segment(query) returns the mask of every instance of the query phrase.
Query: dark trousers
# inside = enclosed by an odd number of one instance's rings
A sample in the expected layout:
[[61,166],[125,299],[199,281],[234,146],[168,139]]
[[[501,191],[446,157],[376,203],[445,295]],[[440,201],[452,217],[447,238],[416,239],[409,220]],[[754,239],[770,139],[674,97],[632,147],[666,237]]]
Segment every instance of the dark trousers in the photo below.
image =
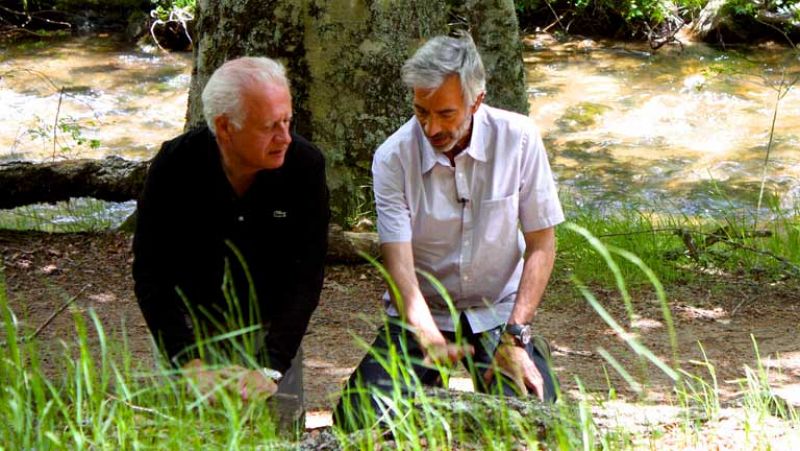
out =
[[301,346],[297,351],[297,353],[278,385],[278,393],[295,396],[300,407],[303,406],[304,402],[303,381],[303,351]]
[[[416,376],[422,385],[437,387],[442,387],[441,373],[436,367],[421,364],[425,354],[413,336],[406,328],[395,322],[386,324],[379,329],[377,337],[366,355],[348,381],[334,413],[334,423],[346,430],[355,430],[369,426],[381,412],[380,403],[370,394],[376,390],[382,393],[391,393],[399,387],[404,396],[412,396],[417,387],[401,377],[392,378],[387,368],[392,349],[400,357],[401,363],[408,372]],[[472,345],[475,350],[474,355],[465,357],[462,362],[470,374],[476,391],[507,396],[518,396],[518,392],[513,382],[498,373],[488,385],[484,383],[483,375],[492,364],[495,351],[500,341],[502,326],[479,333],[473,333],[466,318],[463,314],[460,321],[460,342]],[[554,377],[545,358],[530,342],[525,348],[544,380],[544,398],[546,402],[555,402],[556,394]],[[455,342],[459,334],[454,332],[442,332],[448,342]]]

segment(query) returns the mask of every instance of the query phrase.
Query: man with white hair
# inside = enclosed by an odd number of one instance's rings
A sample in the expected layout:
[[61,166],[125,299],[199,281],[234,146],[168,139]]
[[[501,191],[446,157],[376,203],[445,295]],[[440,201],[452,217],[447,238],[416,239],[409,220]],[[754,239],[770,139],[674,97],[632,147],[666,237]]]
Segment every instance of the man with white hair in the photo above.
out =
[[[164,143],[152,163],[138,205],[137,226],[133,243],[135,292],[147,325],[167,357],[195,380],[200,391],[213,401],[216,389],[224,386],[245,400],[266,397],[277,391],[296,395],[302,404],[302,356],[299,348],[321,291],[330,212],[323,154],[314,146],[291,131],[292,100],[283,65],[263,57],[244,57],[226,62],[212,74],[201,96],[206,125]],[[273,381],[275,371],[283,374],[278,386]]]
[[[554,378],[547,363],[547,343],[531,335],[531,324],[551,273],[555,255],[554,227],[565,219],[539,131],[526,116],[484,105],[486,71],[471,36],[463,34],[456,37],[434,37],[418,50],[402,67],[402,80],[413,92],[414,117],[387,139],[375,152],[372,171],[383,262],[396,287],[384,295],[388,321],[349,381],[336,412],[337,423],[345,427],[363,427],[376,419],[368,414],[391,411],[391,404],[383,400],[392,393],[410,393],[415,387],[405,385],[415,379],[428,386],[442,383],[440,367],[464,361],[477,391],[510,395],[530,394],[549,403],[555,400]],[[391,355],[408,356],[412,378],[390,377]],[[443,293],[431,279],[440,281]]]

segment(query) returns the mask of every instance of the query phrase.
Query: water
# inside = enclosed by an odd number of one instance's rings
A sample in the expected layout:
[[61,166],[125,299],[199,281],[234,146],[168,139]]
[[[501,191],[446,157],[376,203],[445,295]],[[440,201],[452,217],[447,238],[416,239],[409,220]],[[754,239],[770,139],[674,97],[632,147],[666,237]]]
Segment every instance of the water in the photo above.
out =
[[[700,45],[680,51],[664,49],[652,55],[647,47],[610,41],[559,43],[541,38],[527,38],[526,63],[531,116],[541,130],[560,186],[579,207],[611,212],[632,206],[664,212],[719,216],[731,210],[753,210],[757,204],[773,111],[782,70],[789,79],[800,74],[799,55],[777,46],[723,51]],[[138,49],[103,35],[69,39],[56,43],[16,46],[0,56],[0,161],[93,158],[116,155],[131,159],[151,158],[162,142],[182,132],[191,67],[191,54],[166,54],[155,49]],[[800,205],[800,90],[792,89],[781,101],[768,165],[765,203],[774,208],[794,209]],[[133,205],[108,207],[121,219]],[[51,139],[58,114],[57,146]]]
[[[25,159],[37,161],[72,158],[101,158],[112,154],[139,161],[153,156],[161,142],[180,133],[184,122],[191,67],[191,54],[168,54],[151,49],[138,49],[105,35],[66,39],[61,42],[20,46],[9,49],[0,59],[0,121],[0,161]],[[53,146],[53,128],[57,123],[57,145]]]
[[[651,54],[645,47],[614,42],[601,42],[582,50],[583,43],[560,44],[551,42],[525,54],[532,117],[543,133],[560,186],[571,194],[578,206],[611,211],[634,205],[661,211],[716,215],[735,209],[753,209],[757,205],[771,123],[782,72],[788,80],[800,75],[800,54],[778,47],[721,51],[701,45]],[[800,122],[800,90],[792,88],[780,102],[774,140],[766,170],[765,204],[774,208],[795,209],[800,205],[800,153],[798,149]]]

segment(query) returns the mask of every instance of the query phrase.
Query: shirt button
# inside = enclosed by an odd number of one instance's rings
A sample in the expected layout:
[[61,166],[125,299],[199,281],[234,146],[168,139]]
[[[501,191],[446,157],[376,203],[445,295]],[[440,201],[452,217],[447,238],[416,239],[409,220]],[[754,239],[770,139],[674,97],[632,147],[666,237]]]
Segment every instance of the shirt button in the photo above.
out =
[[239,215],[237,219],[238,221],[239,222],[244,222],[244,216],[240,215],[240,217]]

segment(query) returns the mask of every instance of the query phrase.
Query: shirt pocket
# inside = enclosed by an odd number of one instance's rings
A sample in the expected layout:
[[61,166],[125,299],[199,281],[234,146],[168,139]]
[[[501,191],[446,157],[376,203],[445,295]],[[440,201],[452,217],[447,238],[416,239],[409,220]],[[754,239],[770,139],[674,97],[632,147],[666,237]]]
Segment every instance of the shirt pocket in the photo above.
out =
[[515,194],[502,198],[482,201],[477,217],[477,226],[475,230],[475,246],[473,250],[472,269],[475,274],[480,274],[481,280],[480,295],[494,301],[498,299],[507,284],[511,279],[521,257],[519,229],[518,224],[518,214],[519,194]]
[[489,249],[505,249],[511,245],[516,246],[518,238],[518,220],[519,192],[512,195],[497,199],[483,200],[479,208],[476,232],[476,242],[484,244]]

